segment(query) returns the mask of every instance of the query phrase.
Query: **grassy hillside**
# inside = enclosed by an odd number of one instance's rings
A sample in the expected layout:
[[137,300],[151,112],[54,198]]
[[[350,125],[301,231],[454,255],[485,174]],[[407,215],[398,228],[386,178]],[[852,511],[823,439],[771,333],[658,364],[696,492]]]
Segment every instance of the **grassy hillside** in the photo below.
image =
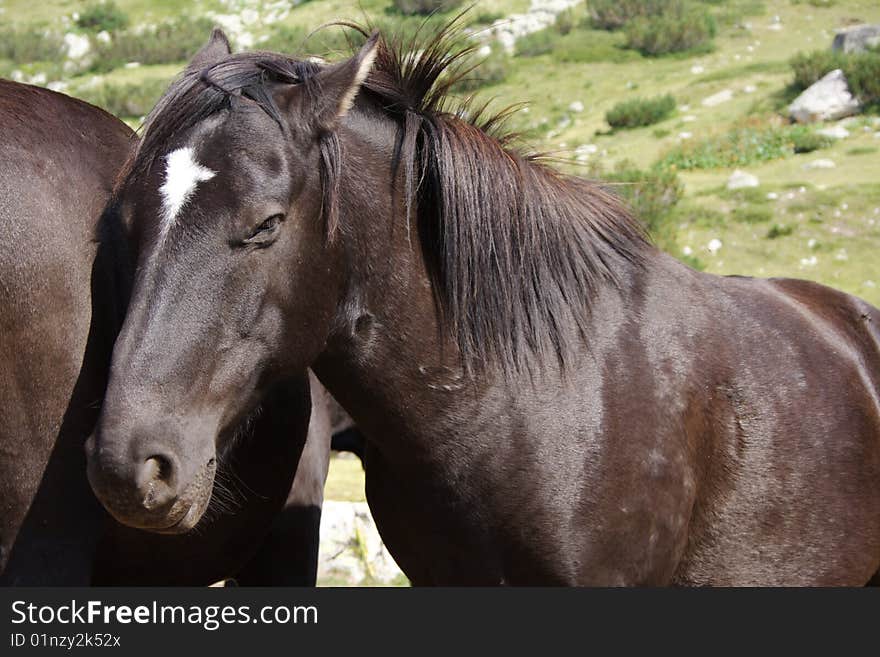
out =
[[[547,29],[519,39],[510,55],[496,43],[472,90],[500,106],[528,100],[512,121],[533,148],[553,152],[569,170],[619,179],[624,195],[643,188],[644,172],[662,160],[665,172],[681,185],[658,192],[661,210],[648,217],[662,246],[692,265],[715,273],[806,277],[838,287],[880,305],[880,121],[873,110],[844,123],[849,135],[807,153],[793,154],[762,146],[740,166],[715,165],[714,155],[723,156],[731,129],[750,141],[771,138],[780,144],[793,137],[779,115],[792,97],[790,58],[799,52],[829,48],[835,29],[857,22],[880,22],[880,4],[873,0],[693,0],[712,16],[717,29],[714,39],[687,52],[657,57],[626,48],[626,32],[595,29],[584,3],[576,4]],[[0,37],[26,41],[15,53],[0,51],[0,75],[52,86],[109,108],[136,126],[186,57],[206,35],[211,23],[226,25],[239,47],[265,47],[301,52],[303,38],[313,28],[335,19],[370,19],[385,28],[413,29],[420,19],[402,16],[389,0],[307,0],[299,3],[264,0],[116,0],[129,25],[101,46],[96,29],[76,25],[90,3],[59,0],[36,2],[0,0]],[[604,115],[620,101],[666,95],[674,97],[674,108],[666,118],[645,127],[611,129]],[[498,19],[528,10],[532,0],[481,0],[467,18],[478,31]],[[72,62],[54,54],[65,34],[90,40],[90,53]],[[729,192],[725,183],[735,167],[759,177],[760,187]],[[682,170],[682,147],[694,153],[703,142],[701,168]],[[310,51],[331,52],[341,44],[331,36],[309,41]],[[817,159],[833,161],[833,168],[811,168]],[[161,42],[149,36],[156,28],[169,31]],[[722,246],[709,251],[709,243],[718,240]],[[118,48],[120,42],[135,44],[128,50]],[[431,19],[438,22],[452,14],[448,12]]]

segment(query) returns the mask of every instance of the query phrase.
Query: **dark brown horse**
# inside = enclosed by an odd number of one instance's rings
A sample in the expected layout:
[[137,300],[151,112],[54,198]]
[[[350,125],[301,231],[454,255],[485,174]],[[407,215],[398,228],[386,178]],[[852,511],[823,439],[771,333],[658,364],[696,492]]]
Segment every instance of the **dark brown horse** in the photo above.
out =
[[[256,418],[227,455],[226,490],[218,492],[213,519],[206,519],[194,535],[164,536],[126,528],[107,516],[87,484],[83,446],[96,421],[105,386],[113,343],[128,293],[127,243],[113,212],[107,212],[99,229],[99,218],[109,198],[113,182],[133,143],[134,134],[118,120],[93,106],[47,90],[0,80],[0,327],[0,581],[4,584],[205,584],[233,575],[245,583],[314,584],[317,562],[318,526],[330,436],[326,427],[317,422],[285,514],[277,515],[288,494],[305,433],[309,388],[302,376],[280,383],[262,403],[267,412]],[[281,541],[287,558],[266,569],[264,551]],[[320,398],[317,412],[326,414],[326,400]]]
[[[219,431],[243,417],[271,383],[310,365],[367,436],[367,493],[380,530],[396,560],[415,584],[865,584],[880,568],[880,312],[859,299],[807,281],[712,276],[694,271],[652,247],[623,207],[598,185],[557,172],[509,146],[495,121],[452,110],[446,91],[457,76],[453,29],[431,39],[405,48],[371,37],[351,59],[325,67],[269,53],[229,55],[217,35],[214,57],[190,67],[157,104],[119,192],[122,205],[143,246],[129,313],[114,351],[109,389],[90,456],[91,481],[106,505],[121,519],[152,526],[196,522],[210,482]],[[148,451],[132,451],[152,436]]]

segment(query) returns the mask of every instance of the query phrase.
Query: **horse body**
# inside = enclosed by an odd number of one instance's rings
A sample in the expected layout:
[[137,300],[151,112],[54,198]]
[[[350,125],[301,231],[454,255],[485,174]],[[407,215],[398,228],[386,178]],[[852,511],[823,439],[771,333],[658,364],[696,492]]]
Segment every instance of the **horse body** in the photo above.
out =
[[[695,272],[653,248],[618,201],[599,185],[557,173],[487,133],[497,122],[448,112],[444,103],[457,55],[447,29],[426,43],[393,46],[372,35],[351,59],[325,67],[266,52],[233,55],[215,33],[212,58],[197,58],[148,117],[142,145],[126,172],[123,190],[146,244],[130,317],[114,350],[109,396],[89,452],[94,484],[130,475],[131,464],[120,458],[137,436],[130,426],[163,426],[127,401],[133,392],[170,404],[163,389],[209,390],[189,405],[201,409],[193,422],[238,416],[279,375],[309,365],[367,436],[367,496],[382,536],[398,563],[415,584],[865,584],[880,567],[880,361],[877,310],[852,297],[805,281],[723,278]],[[176,179],[164,162],[180,151],[190,154],[193,171],[209,171],[169,228],[150,199]],[[243,375],[232,385],[217,371],[174,364],[203,362],[221,346]],[[202,467],[218,439],[206,430],[180,472]],[[172,491],[171,509],[187,492],[159,470],[153,482]],[[185,336],[170,354],[157,349],[170,334]],[[123,513],[137,497],[103,502]]]
[[[103,396],[112,347],[127,297],[126,248],[117,216],[111,212],[98,224],[135,135],[122,122],[92,106],[56,92],[0,80],[0,121],[2,125],[0,185],[0,360],[4,373],[0,384],[0,583],[17,585],[156,584],[206,584],[238,574],[251,559],[259,563],[263,540],[273,523],[290,555],[266,575],[252,575],[248,582],[314,584],[322,494],[308,478],[322,481],[326,477],[330,435],[326,427],[316,422],[297,482],[291,485],[305,437],[309,411],[309,386],[304,374],[279,383],[263,401],[264,411],[224,455],[232,470],[216,508],[196,532],[181,536],[160,535],[125,527],[106,515],[88,485],[83,445],[97,418]],[[290,495],[285,519],[276,517]]]
[[94,230],[115,175],[126,156],[132,133],[124,124],[93,107],[59,94],[0,80],[0,120],[3,124],[0,182],[0,305],[3,309],[0,354],[5,373],[0,382],[0,439],[4,457],[0,463],[0,498],[4,502],[0,534],[0,572],[10,561],[51,583],[67,581],[64,565],[72,560],[87,561],[81,536],[95,533],[100,524],[100,511],[83,477],[75,475],[77,463],[83,473],[85,464],[81,444],[97,417],[104,375],[96,364],[109,358],[110,347],[100,325],[92,335],[92,268],[97,249]]
[[[330,345],[315,370],[368,435],[367,496],[385,543],[409,577],[417,584],[496,583],[641,584],[864,584],[880,566],[880,450],[878,313],[863,302],[825,287],[799,281],[766,281],[701,275],[658,253],[618,291],[607,290],[595,299],[584,349],[561,371],[554,367],[535,377],[491,384],[462,381],[440,347],[401,337],[437,335],[433,309],[426,302],[423,314],[386,305],[396,295],[383,286],[357,294],[367,301],[362,311],[383,329]],[[424,269],[400,274],[403,258],[387,265],[416,289],[426,284]],[[373,272],[383,254],[362,267]],[[370,234],[361,224],[351,234]]]

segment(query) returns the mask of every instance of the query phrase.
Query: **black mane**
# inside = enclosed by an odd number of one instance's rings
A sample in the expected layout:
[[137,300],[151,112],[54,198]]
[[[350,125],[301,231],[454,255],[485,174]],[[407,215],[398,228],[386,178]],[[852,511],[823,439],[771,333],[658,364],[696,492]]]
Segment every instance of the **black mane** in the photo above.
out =
[[[382,41],[372,72],[363,85],[366,97],[371,97],[400,124],[394,166],[403,175],[407,221],[414,207],[420,240],[442,318],[451,330],[467,368],[494,362],[506,373],[533,369],[532,365],[556,358],[563,367],[574,337],[585,334],[591,299],[603,283],[615,284],[624,265],[641,263],[649,247],[644,231],[615,196],[587,180],[563,174],[541,162],[539,157],[511,147],[514,136],[503,129],[512,107],[491,115],[468,100],[455,100],[449,90],[472,71],[467,62],[474,47],[463,44],[463,33],[456,19],[427,39]],[[368,29],[350,25],[366,37]]]
[[[622,267],[639,264],[650,247],[642,229],[615,197],[595,183],[561,173],[510,145],[511,135],[502,129],[510,109],[493,115],[453,98],[450,88],[471,71],[466,62],[473,48],[465,46],[457,18],[429,37],[380,39],[375,63],[358,99],[378,105],[399,124],[393,169],[403,178],[407,221],[415,221],[443,323],[452,332],[467,368],[495,363],[506,373],[527,370],[551,357],[563,364],[571,349],[572,323],[583,335],[589,318],[590,300],[602,284],[615,284]],[[269,86],[280,83],[305,85],[308,93],[321,93],[314,81],[320,65],[273,53],[239,53],[203,68],[188,68],[171,86],[145,121],[143,141],[124,175],[146,171],[166,150],[168,141],[216,112],[229,109],[237,97],[256,103],[284,128]],[[330,239],[335,232],[341,151],[335,132],[320,136],[325,219]],[[369,28],[346,23],[366,38]]]

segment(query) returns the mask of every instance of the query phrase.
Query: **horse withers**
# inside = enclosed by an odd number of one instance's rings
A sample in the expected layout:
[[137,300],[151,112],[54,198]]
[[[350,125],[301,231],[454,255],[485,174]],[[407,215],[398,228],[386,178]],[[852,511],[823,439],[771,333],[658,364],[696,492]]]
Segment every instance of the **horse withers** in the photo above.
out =
[[[414,584],[519,584],[862,585],[880,570],[880,312],[861,300],[808,281],[719,277],[694,271],[653,247],[623,206],[598,184],[563,174],[511,146],[498,118],[452,103],[447,94],[460,62],[454,27],[406,46],[364,34],[364,46],[348,60],[324,66],[274,53],[230,54],[223,37],[167,91],[147,120],[142,142],[125,172],[120,198],[143,245],[129,312],[114,351],[108,393],[89,459],[95,489],[128,492],[101,498],[119,516],[149,526],[196,522],[210,481],[219,428],[242,416],[273,381],[309,365],[367,435],[367,496],[382,538]],[[186,451],[170,450],[164,439],[187,430],[194,441]],[[150,453],[133,452],[144,436],[156,437]],[[155,504],[139,509],[145,488],[156,491]]]
[[[129,244],[117,212],[112,208],[100,219],[116,178],[136,138],[129,128],[102,110],[64,95],[36,87],[0,80],[0,234],[0,368],[0,582],[5,585],[122,584],[204,584],[235,575],[247,583],[314,584],[317,564],[318,527],[322,495],[315,483],[326,476],[330,434],[317,423],[297,478],[291,489],[309,410],[308,387],[304,377],[294,377],[274,388],[262,404],[266,412],[239,429],[236,445],[230,448],[213,509],[195,534],[164,536],[124,527],[106,514],[88,486],[83,443],[93,429],[102,402],[112,347],[127,300],[130,283]],[[266,542],[283,545],[289,558],[255,574]],[[278,515],[289,494],[288,512]]]

